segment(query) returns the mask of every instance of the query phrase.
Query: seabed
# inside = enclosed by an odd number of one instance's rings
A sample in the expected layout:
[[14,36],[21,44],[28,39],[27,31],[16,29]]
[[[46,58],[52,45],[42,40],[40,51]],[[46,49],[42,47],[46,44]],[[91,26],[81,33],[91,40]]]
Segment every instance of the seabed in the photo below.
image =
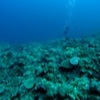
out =
[[0,44],[0,100],[100,100],[100,34],[96,35],[94,35],[90,37],[81,38],[77,39],[72,39],[66,38],[60,39],[46,43],[47,44],[34,43],[18,45],[2,44]]

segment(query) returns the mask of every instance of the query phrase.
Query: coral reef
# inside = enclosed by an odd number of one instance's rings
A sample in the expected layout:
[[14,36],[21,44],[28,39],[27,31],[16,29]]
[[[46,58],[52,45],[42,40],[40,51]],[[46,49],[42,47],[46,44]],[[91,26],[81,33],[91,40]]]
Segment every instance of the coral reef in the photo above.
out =
[[4,44],[0,44],[0,100],[89,100],[87,99],[94,100],[100,100],[100,40],[100,36],[93,36],[85,38],[73,39],[65,38],[53,41],[51,41],[45,44],[34,43],[17,45]]

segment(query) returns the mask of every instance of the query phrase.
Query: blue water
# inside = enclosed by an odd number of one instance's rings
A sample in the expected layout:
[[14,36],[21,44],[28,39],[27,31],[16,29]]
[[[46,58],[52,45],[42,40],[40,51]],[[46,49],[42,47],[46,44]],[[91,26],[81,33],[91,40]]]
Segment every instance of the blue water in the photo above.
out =
[[[24,42],[33,42],[31,41],[37,42],[35,41],[39,42],[52,40],[63,37],[66,35],[67,35],[70,37],[80,37],[86,35],[84,34],[89,34],[93,33],[98,32],[100,31],[100,10],[100,0],[69,0],[70,1],[75,1],[75,2],[70,4],[68,1],[68,0],[0,0],[0,42],[9,42],[13,43]],[[64,36],[63,32],[66,26],[70,27],[69,28],[68,32]]]

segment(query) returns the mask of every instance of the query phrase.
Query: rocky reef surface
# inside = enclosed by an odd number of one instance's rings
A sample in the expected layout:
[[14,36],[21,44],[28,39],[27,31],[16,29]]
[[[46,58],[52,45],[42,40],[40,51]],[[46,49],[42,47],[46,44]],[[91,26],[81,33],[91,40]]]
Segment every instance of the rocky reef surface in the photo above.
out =
[[93,36],[85,38],[73,39],[66,38],[49,42],[45,44],[36,43],[24,44],[20,45],[0,44],[0,100],[90,100],[100,100],[100,35],[96,35],[98,36]]

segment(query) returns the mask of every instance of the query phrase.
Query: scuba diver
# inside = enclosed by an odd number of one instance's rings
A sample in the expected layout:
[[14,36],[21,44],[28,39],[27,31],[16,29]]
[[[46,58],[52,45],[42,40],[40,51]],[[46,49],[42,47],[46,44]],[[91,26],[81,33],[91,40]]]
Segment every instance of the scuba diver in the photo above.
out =
[[67,35],[69,31],[69,26],[66,26],[63,32],[63,35]]

